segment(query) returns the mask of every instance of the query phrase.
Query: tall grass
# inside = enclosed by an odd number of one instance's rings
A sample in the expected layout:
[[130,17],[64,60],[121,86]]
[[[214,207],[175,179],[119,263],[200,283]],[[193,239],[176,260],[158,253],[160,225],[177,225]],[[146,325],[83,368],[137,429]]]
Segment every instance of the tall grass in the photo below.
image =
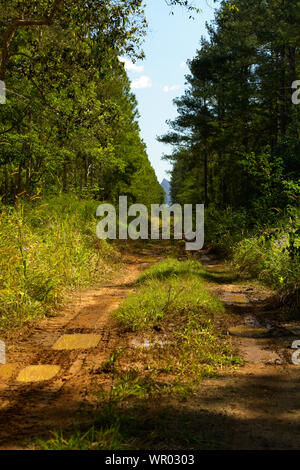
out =
[[[300,282],[300,257],[297,252],[293,255],[289,249],[290,247],[288,234],[284,232],[280,232],[273,239],[266,240],[265,236],[260,235],[251,237],[243,240],[237,244],[233,253],[233,264],[235,268],[242,272],[257,278],[265,283],[269,286],[276,289],[280,289]],[[296,247],[300,245],[300,237],[296,242]]]
[[60,303],[64,296],[64,290],[68,288],[88,285],[106,276],[112,269],[113,264],[118,261],[119,255],[110,245],[97,239],[95,232],[97,222],[95,217],[96,201],[79,201],[74,196],[64,195],[45,200],[32,202],[19,202],[15,208],[2,206],[0,214],[0,330],[20,326],[24,323],[37,317],[49,314]]

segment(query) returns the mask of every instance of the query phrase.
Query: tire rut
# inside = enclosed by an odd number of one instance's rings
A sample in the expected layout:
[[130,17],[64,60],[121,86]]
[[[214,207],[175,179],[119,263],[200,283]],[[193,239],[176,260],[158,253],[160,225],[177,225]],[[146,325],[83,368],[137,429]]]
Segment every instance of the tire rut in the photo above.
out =
[[[16,368],[9,380],[0,379],[0,420],[2,424],[0,431],[0,449],[24,449],[24,441],[28,442],[36,436],[42,437],[48,435],[50,429],[63,429],[82,420],[78,412],[82,408],[89,409],[92,405],[94,393],[101,382],[101,377],[97,376],[97,384],[95,384],[94,375],[89,373],[90,369],[101,364],[122,341],[122,337],[110,314],[115,310],[133,289],[133,283],[143,269],[142,263],[135,260],[127,265],[124,272],[115,279],[98,289],[88,289],[76,295],[73,303],[67,306],[66,310],[58,313],[57,317],[41,321],[30,330],[25,339],[21,336],[10,342],[7,357],[9,363],[16,364]],[[100,335],[100,340],[96,347],[84,350],[56,350],[51,348],[62,335]],[[18,372],[30,365],[40,365],[55,365],[60,367],[59,373],[51,380],[37,382],[21,383],[16,380]]]

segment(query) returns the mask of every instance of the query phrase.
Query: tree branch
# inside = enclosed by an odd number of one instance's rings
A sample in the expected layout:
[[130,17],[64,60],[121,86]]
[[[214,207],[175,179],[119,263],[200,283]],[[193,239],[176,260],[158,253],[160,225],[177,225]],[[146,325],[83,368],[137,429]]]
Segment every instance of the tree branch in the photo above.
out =
[[42,19],[21,19],[17,18],[13,20],[10,25],[6,30],[4,34],[3,41],[3,45],[1,55],[0,76],[0,80],[4,80],[5,76],[7,63],[9,59],[9,48],[12,40],[16,32],[19,28],[30,26],[49,26],[53,23],[55,15],[64,2],[64,0],[54,0],[53,6],[50,13]]
[[28,104],[20,118],[9,128],[3,131],[0,131],[0,135],[3,135],[10,132],[19,126],[23,121],[27,115],[27,110],[30,108],[31,104]]

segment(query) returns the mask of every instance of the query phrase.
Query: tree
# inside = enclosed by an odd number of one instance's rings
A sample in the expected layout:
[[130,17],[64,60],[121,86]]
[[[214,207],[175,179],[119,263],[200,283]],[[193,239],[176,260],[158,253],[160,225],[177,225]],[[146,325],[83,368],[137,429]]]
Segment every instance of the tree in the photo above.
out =
[[[125,29],[118,29],[116,2],[64,2],[69,6],[53,23],[50,27],[39,30],[35,28],[20,28],[16,34],[10,48],[11,55],[6,68],[6,81],[8,92],[7,105],[0,108],[0,129],[9,145],[0,147],[0,164],[2,193],[6,202],[12,202],[24,191],[28,194],[70,191],[85,197],[96,197],[100,199],[115,200],[121,190],[129,192],[133,201],[136,196],[133,183],[137,173],[142,171],[152,179],[154,202],[160,202],[160,188],[146,155],[144,145],[140,139],[135,98],[130,90],[130,84],[123,66],[118,59],[125,36]],[[140,2],[127,2],[126,14],[130,15],[129,3],[136,5]],[[42,10],[48,2],[39,2],[38,7]],[[102,6],[102,10],[95,10],[96,4]],[[34,2],[26,4],[26,8],[30,8]],[[136,42],[135,37],[126,44]]]
[[272,214],[273,208],[283,208],[290,202],[285,196],[284,188],[288,181],[296,183],[299,179],[299,108],[293,106],[291,98],[291,85],[298,73],[299,67],[295,59],[299,50],[297,38],[292,35],[294,21],[295,5],[288,1],[270,0],[266,2],[254,0],[223,1],[215,16],[214,24],[208,26],[209,40],[202,39],[201,46],[193,60],[189,62],[190,73],[186,78],[188,86],[183,96],[175,100],[179,116],[169,123],[172,131],[158,139],[174,146],[173,154],[165,158],[173,162],[172,187],[173,201],[203,202],[221,210],[231,205],[236,210],[247,208],[250,215],[249,220],[254,221]]

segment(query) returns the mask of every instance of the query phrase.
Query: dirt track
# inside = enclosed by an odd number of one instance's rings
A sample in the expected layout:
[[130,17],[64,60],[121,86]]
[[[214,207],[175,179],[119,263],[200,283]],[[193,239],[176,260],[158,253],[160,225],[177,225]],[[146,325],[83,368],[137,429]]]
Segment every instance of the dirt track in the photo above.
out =
[[[299,338],[284,327],[285,321],[280,316],[278,311],[269,311],[264,307],[269,294],[267,290],[258,286],[250,287],[242,283],[228,284],[223,276],[222,266],[218,262],[216,266],[212,265],[208,268],[209,272],[215,280],[210,286],[211,292],[222,300],[230,299],[234,302],[234,296],[245,298],[245,303],[227,303],[228,318],[224,321],[228,326],[244,324],[255,321],[265,325],[270,325],[270,336],[265,338],[233,338],[233,343],[244,361],[244,366],[238,369],[232,377],[224,377],[220,380],[205,380],[202,392],[197,398],[197,408],[205,409],[211,418],[215,417],[219,427],[216,434],[224,444],[225,448],[236,449],[271,449],[278,450],[291,449],[295,450],[300,448],[300,366],[293,365],[291,360],[293,351],[291,347],[293,341]],[[293,325],[296,329],[299,322],[294,321]]]
[[[90,372],[95,368],[99,367],[102,362],[109,359],[111,353],[120,342],[119,332],[110,315],[128,294],[132,288],[132,284],[144,268],[141,262],[132,261],[108,284],[98,289],[80,291],[75,294],[73,301],[54,318],[43,320],[18,335],[13,336],[7,346],[7,362],[17,365],[13,375],[7,380],[0,379],[1,400],[0,405],[0,449],[13,449],[22,447],[23,443],[33,437],[47,436],[49,430],[58,428],[63,429],[82,421],[80,417],[80,406],[93,408],[95,376]],[[102,338],[96,348],[85,350],[66,350],[58,351],[51,348],[63,334],[99,334]],[[39,364],[54,364],[60,366],[60,372],[51,380],[35,383],[20,383],[15,380],[19,371],[29,365]]]
[[[95,401],[95,393],[99,388],[99,384],[110,386],[105,376],[99,376],[97,369],[103,361],[108,360],[114,348],[124,345],[124,337],[109,315],[117,307],[133,288],[133,282],[146,267],[142,259],[135,258],[108,284],[98,289],[89,289],[76,293],[72,302],[55,317],[38,322],[33,328],[25,330],[18,335],[13,336],[7,347],[7,361],[17,365],[12,377],[7,380],[0,379],[1,400],[0,405],[0,449],[20,449],[33,438],[47,437],[50,429],[68,429],[74,423],[89,425],[88,409],[92,420]],[[170,432],[184,421],[186,426],[205,436],[206,441],[212,441],[212,447],[230,449],[300,449],[300,367],[291,364],[290,337],[272,337],[263,339],[251,338],[233,338],[234,343],[245,361],[245,365],[230,376],[226,375],[217,379],[205,379],[197,393],[184,403],[171,400],[168,420],[164,425]],[[227,317],[220,326],[221,330],[240,323],[249,312],[264,315],[259,303],[265,299],[265,292],[255,291],[241,285],[227,284],[218,278],[213,283],[213,276],[220,271],[220,266],[211,266],[208,271],[211,275],[210,288],[216,296],[223,298],[225,293],[236,295],[246,295],[249,299],[249,304],[228,307]],[[55,364],[61,367],[54,379],[37,383],[18,383],[16,378],[19,371],[30,364]],[[97,347],[86,350],[55,350],[51,348],[63,334],[97,334],[102,337]],[[149,404],[149,413],[154,421],[157,412],[158,420],[163,406],[169,404],[163,401]],[[168,444],[159,443],[156,448],[164,448]],[[196,444],[190,444],[191,449],[198,448]],[[254,310],[252,302],[256,302]]]

